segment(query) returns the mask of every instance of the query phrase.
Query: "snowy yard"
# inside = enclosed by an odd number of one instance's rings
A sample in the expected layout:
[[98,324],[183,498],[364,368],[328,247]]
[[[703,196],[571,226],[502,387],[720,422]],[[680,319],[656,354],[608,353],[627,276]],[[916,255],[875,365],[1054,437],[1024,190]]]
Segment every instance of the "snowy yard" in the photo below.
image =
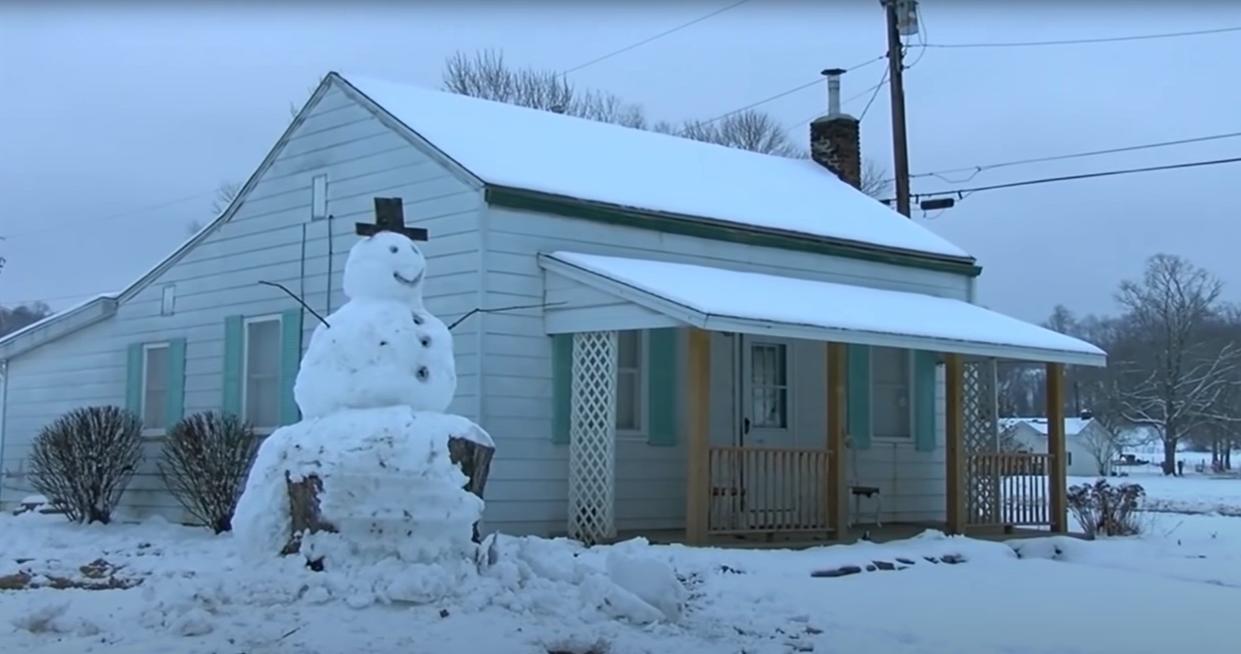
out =
[[[1187,464],[1185,475],[1181,477],[1165,476],[1154,466],[1145,466],[1128,471],[1130,476],[1109,478],[1109,482],[1115,485],[1126,483],[1136,483],[1142,485],[1146,494],[1144,508],[1153,511],[1164,511],[1190,513],[1219,513],[1241,517],[1241,475],[1221,476],[1196,473]],[[1095,482],[1095,477],[1069,477],[1069,485]]]
[[[458,596],[421,605],[384,601],[379,579],[308,571],[290,561],[257,568],[239,560],[233,538],[160,522],[79,527],[52,516],[0,516],[0,587],[22,569],[32,574],[30,583],[103,583],[112,575],[119,583],[142,582],[129,590],[32,589],[0,591],[0,651],[11,652],[540,652],[864,652],[1043,653],[1235,652],[1241,645],[1234,634],[1210,625],[1231,625],[1241,598],[1241,518],[1153,513],[1147,537],[1091,543],[1062,538],[1017,541],[1010,545],[928,534],[908,541],[790,551],[726,550],[647,546],[637,542],[583,551],[563,541],[507,538],[498,542],[491,567],[462,581]],[[688,589],[680,619],[643,625],[632,620],[652,618],[608,592],[608,554],[629,553],[629,567],[611,576],[639,595],[662,580],[632,565],[651,558],[669,562]],[[814,577],[811,573],[877,561],[904,569],[867,571],[842,577]],[[655,592],[654,604],[676,615],[676,594]],[[100,558],[117,567],[115,572],[101,566],[79,570]]]

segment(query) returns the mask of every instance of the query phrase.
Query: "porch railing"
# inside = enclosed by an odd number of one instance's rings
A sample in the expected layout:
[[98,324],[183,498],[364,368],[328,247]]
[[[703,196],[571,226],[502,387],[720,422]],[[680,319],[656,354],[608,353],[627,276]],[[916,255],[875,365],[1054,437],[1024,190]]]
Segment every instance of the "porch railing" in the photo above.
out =
[[710,490],[707,530],[711,534],[765,534],[779,532],[824,531],[829,529],[826,511],[828,504],[828,451],[820,449],[712,446],[708,449]]
[[978,526],[1026,526],[1047,525],[1051,523],[1049,474],[1052,460],[1048,454],[1026,453],[979,453],[968,456],[970,488],[968,519],[970,524]]

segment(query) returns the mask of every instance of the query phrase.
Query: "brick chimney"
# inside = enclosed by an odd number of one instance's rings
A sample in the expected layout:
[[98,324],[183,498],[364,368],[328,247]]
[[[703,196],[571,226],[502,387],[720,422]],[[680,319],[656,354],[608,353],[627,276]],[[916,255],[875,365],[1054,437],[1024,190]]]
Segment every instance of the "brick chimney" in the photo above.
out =
[[826,114],[815,119],[810,124],[811,159],[832,171],[841,179],[857,188],[861,187],[861,165],[859,120],[840,111],[840,76],[847,71],[841,69],[827,69],[820,72],[827,78],[828,92],[828,110]]

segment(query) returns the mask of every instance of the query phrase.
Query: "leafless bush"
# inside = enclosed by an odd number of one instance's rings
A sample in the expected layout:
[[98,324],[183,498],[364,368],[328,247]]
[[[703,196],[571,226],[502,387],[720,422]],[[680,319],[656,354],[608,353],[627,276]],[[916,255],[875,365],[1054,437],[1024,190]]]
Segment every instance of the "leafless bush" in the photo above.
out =
[[1145,494],[1141,484],[1122,484],[1118,486],[1111,486],[1106,479],[1099,479],[1093,484],[1082,484],[1073,486],[1068,489],[1067,500],[1069,509],[1078,520],[1084,530],[1087,537],[1093,539],[1098,535],[1113,536],[1128,536],[1140,533],[1141,525],[1137,518],[1137,510],[1141,500]]
[[114,509],[141,460],[141,421],[136,415],[117,406],[96,406],[76,409],[67,413],[42,429],[35,441],[31,456],[31,485],[40,493],[44,495],[72,521],[109,523]]
[[182,418],[170,430],[163,447],[160,472],[167,486],[183,507],[217,534],[231,530],[231,520],[257,449],[257,444],[250,426],[236,415],[202,412]]

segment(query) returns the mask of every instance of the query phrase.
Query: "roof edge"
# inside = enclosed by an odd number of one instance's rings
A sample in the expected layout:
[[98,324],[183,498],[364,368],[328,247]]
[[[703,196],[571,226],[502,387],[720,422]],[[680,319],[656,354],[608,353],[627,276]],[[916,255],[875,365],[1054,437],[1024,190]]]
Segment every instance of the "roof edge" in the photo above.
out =
[[711,218],[625,206],[545,192],[487,183],[485,189],[485,201],[489,204],[513,209],[537,211],[569,217],[724,241],[789,250],[794,250],[978,277],[982,270],[973,257],[956,257],[881,246],[852,240],[815,236],[797,232],[738,224]]
[[[107,294],[98,296],[24,327],[0,338],[0,361],[7,361],[88,326],[101,321],[115,314],[118,303],[117,294]],[[58,333],[47,333],[55,326],[77,318],[77,320]]]

